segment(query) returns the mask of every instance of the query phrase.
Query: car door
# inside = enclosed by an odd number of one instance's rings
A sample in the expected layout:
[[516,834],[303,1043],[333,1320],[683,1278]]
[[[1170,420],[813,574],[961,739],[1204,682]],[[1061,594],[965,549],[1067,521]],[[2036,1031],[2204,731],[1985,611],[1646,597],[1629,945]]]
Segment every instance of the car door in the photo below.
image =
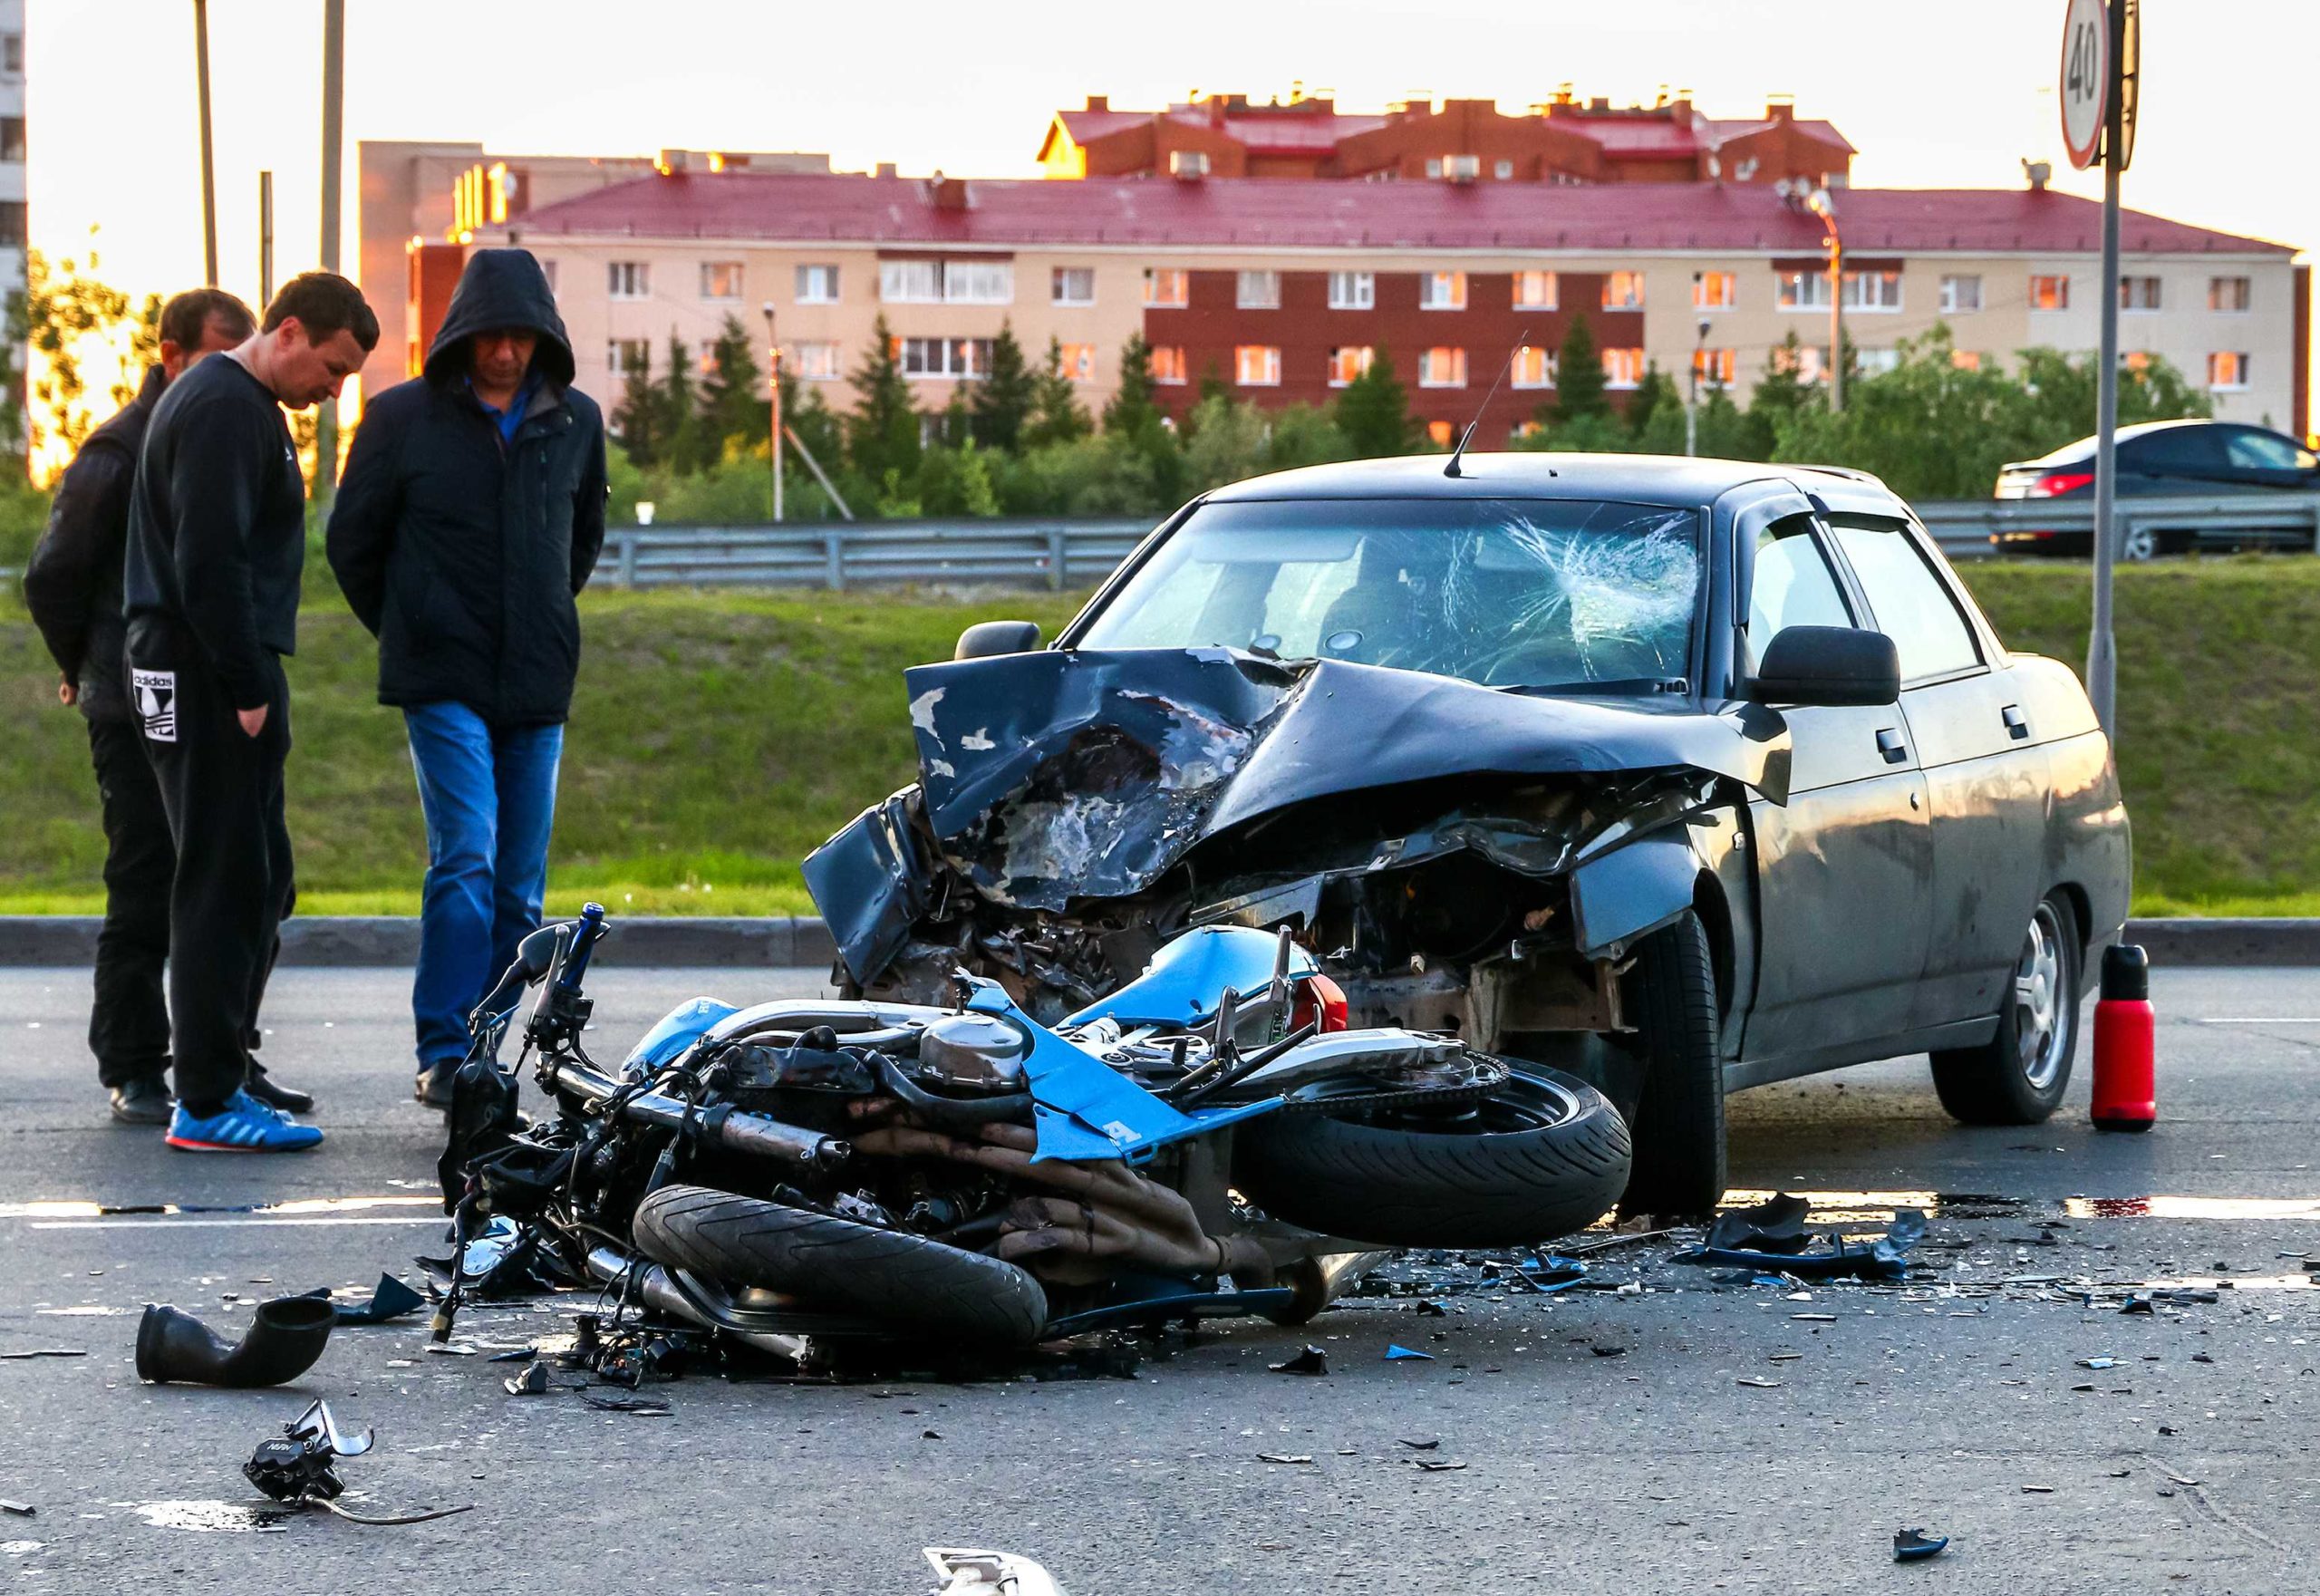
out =
[[2216,428],[2204,425],[2163,426],[2130,440],[2120,448],[2119,489],[2123,496],[2197,495],[2232,490],[2236,487]]
[[[1780,706],[1794,746],[1787,804],[1750,802],[1758,911],[1758,982],[1743,1045],[1743,1079],[1771,1079],[1814,1065],[1876,1056],[1874,1043],[1908,1028],[1914,980],[1924,964],[1932,866],[1925,786],[1905,720],[1897,705],[1845,708]],[[1745,662],[1752,667],[1777,632],[1792,624],[1865,624],[1840,586],[1816,518],[1808,512],[1738,528],[1741,557],[1754,561],[1746,583]]]
[[2018,690],[2012,669],[1923,535],[1899,518],[1842,514],[1831,517],[1833,539],[1878,628],[1895,641],[1904,683],[1900,701],[1925,780],[1933,862],[1926,955],[1909,1005],[1908,1029],[1916,1030],[1996,1014],[2038,900],[2050,885],[2043,877],[2048,762],[2026,694]]
[[2287,437],[2257,428],[2235,425],[2214,428],[2220,434],[2232,477],[2263,488],[2295,489],[2312,488],[2320,473],[2320,459]]

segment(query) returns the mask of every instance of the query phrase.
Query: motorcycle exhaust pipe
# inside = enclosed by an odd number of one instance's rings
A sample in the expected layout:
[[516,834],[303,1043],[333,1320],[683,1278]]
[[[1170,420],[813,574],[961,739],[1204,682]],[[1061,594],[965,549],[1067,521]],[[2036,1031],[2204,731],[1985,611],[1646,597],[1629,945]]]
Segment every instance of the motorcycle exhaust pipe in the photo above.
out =
[[304,1375],[320,1357],[336,1321],[336,1311],[327,1300],[292,1296],[268,1301],[257,1306],[250,1327],[238,1342],[229,1345],[195,1317],[171,1306],[147,1304],[136,1339],[135,1367],[140,1378],[156,1383],[181,1382],[243,1389],[280,1385]]
[[601,1245],[591,1251],[586,1261],[590,1273],[610,1285],[624,1282],[652,1309],[710,1330],[720,1330],[759,1349],[795,1361],[804,1359],[808,1340],[803,1336],[743,1329],[720,1321],[716,1315],[684,1291],[664,1266],[624,1254],[610,1245]]

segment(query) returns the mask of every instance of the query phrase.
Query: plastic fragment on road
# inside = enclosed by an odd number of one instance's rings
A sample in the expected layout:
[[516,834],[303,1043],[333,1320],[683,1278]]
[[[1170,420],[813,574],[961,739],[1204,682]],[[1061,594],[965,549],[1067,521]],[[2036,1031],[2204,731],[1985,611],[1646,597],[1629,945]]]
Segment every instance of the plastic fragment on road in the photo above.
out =
[[11,1499],[0,1498],[0,1511],[17,1516],[32,1517],[36,1515],[38,1510],[34,1504]]
[[1441,1445],[1439,1438],[1433,1438],[1421,1440],[1404,1437],[1397,1437],[1400,1446],[1416,1451],[1429,1452],[1438,1450]]
[[1433,1354],[1390,1343],[1383,1358],[1387,1361],[1406,1360],[1436,1360]]
[[1595,1344],[1590,1347],[1590,1353],[1599,1358],[1613,1358],[1625,1356],[1628,1350],[1624,1345]]
[[550,1388],[550,1372],[545,1361],[535,1360],[517,1374],[508,1377],[501,1383],[510,1397],[546,1395]]
[[1020,1555],[985,1550],[927,1548],[923,1552],[942,1582],[933,1596],[1066,1596],[1063,1589],[1039,1563]]
[[2150,1293],[2131,1293],[2118,1311],[2122,1314],[2138,1315],[2151,1315],[2154,1311],[2153,1301]]
[[633,1414],[645,1417],[666,1417],[672,1413],[669,1403],[654,1398],[626,1397],[601,1397],[592,1392],[583,1391],[582,1399],[585,1405],[600,1411]]
[[[338,1325],[386,1323],[425,1307],[427,1299],[408,1284],[393,1275],[382,1272],[372,1296],[358,1301],[332,1303]],[[330,1288],[320,1288],[302,1295],[331,1301]]]
[[2093,1370],[2103,1370],[2118,1367],[2120,1360],[2113,1357],[2102,1356],[2078,1359],[2077,1367]]
[[1312,1455],[1259,1453],[1259,1460],[1272,1465],[1301,1465],[1314,1464],[1315,1460]]
[[1741,1377],[1735,1381],[1737,1386],[1757,1388],[1779,1388],[1783,1382],[1759,1377]]
[[1893,1281],[1905,1277],[1909,1252],[1924,1238],[1927,1218],[1921,1210],[1898,1207],[1884,1236],[1866,1245],[1848,1242],[1841,1233],[1815,1233],[1803,1227],[1809,1205],[1804,1198],[1781,1193],[1763,1204],[1719,1215],[1709,1228],[1701,1245],[1670,1256],[1669,1262],[1743,1269],[1805,1280],[1859,1279]]
[[88,1356],[85,1349],[60,1348],[40,1348],[0,1352],[0,1359],[21,1360],[46,1358],[76,1358]]
[[1465,1469],[1470,1465],[1464,1460],[1428,1458],[1416,1458],[1409,1460],[1421,1471],[1432,1473],[1438,1472],[1453,1472]]
[[148,1303],[140,1322],[135,1345],[135,1369],[140,1378],[157,1384],[181,1383],[246,1388],[281,1385],[306,1372],[320,1358],[336,1320],[333,1308],[310,1297],[287,1297],[259,1303],[249,1329],[230,1345],[193,1316],[169,1306]]
[[1893,1555],[1897,1562],[1919,1561],[1938,1556],[1950,1543],[1948,1536],[1929,1536],[1921,1529],[1904,1529],[1896,1532],[1893,1542]]
[[1316,1345],[1307,1344],[1300,1352],[1285,1361],[1267,1365],[1271,1372],[1292,1375],[1320,1376],[1329,1373],[1326,1350]]

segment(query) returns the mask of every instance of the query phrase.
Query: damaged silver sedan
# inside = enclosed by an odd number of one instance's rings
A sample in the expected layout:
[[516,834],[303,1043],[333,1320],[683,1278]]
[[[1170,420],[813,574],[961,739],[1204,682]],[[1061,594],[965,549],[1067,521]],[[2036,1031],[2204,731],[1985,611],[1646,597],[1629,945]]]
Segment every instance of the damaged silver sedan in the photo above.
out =
[[806,862],[852,991],[884,1001],[929,1001],[957,971],[991,978],[1042,1019],[1068,1014],[1133,978],[1166,938],[1200,924],[1287,927],[1343,991],[1354,1023],[1455,1032],[1472,1046],[1564,1068],[1602,1088],[1632,1123],[1637,1150],[1624,1208],[1675,1216],[1707,1212],[1725,1190],[1723,1098],[1731,1089],[1926,1050],[1944,1105],[1967,1123],[2035,1123],[2067,1087],[2090,954],[2118,936],[2128,904],[2129,834],[2106,740],[2074,674],[2054,661],[2008,653],[1904,504],[1871,479],[1835,470],[1632,457],[1467,456],[1455,478],[1424,458],[1319,468],[1243,482],[1197,500],[1152,536],[1049,648],[1027,623],[972,628],[953,661],[906,673],[922,781],[868,810]]

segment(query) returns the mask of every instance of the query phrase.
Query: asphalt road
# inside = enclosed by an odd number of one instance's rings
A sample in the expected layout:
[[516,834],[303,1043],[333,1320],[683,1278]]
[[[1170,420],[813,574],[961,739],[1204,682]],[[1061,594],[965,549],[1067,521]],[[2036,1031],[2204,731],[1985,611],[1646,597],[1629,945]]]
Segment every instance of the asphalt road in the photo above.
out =
[[[1943,1118],[1918,1059],[1748,1094],[1732,1102],[1735,1185],[1820,1193],[1828,1210],[1928,1205],[1933,1276],[1896,1289],[1717,1287],[1653,1244],[1602,1254],[1594,1272],[1644,1291],[1452,1297],[1439,1320],[1394,1298],[1348,1301],[1304,1330],[1228,1329],[1127,1380],[818,1387],[690,1379],[664,1388],[674,1414],[647,1418],[501,1392],[506,1366],[423,1353],[423,1323],[339,1331],[314,1374],[286,1390],[237,1392],[141,1386],[130,1365],[140,1305],[169,1301],[232,1328],[268,1292],[370,1282],[439,1241],[427,1206],[439,1127],[408,1102],[403,977],[381,971],[285,971],[268,1010],[275,1069],[324,1096],[325,1148],[294,1159],[195,1158],[106,1122],[83,1052],[84,974],[0,970],[0,1353],[77,1347],[84,1358],[0,1359],[0,1496],[37,1504],[36,1518],[0,1517],[0,1570],[22,1590],[925,1592],[924,1545],[988,1545],[1036,1556],[1077,1596],[1227,1591],[1865,1590],[1891,1586],[2122,1592],[2311,1591],[2320,1519],[2320,1302],[2291,1253],[2320,1254],[2320,975],[2280,970],[2159,974],[2163,1124],[2149,1137],[2098,1137],[2085,1126],[2083,1069],[2065,1113],[2043,1129],[1963,1131]],[[317,1395],[380,1443],[346,1469],[367,1513],[475,1503],[475,1512],[416,1527],[368,1528],[314,1515],[264,1534],[155,1527],[140,1506],[250,1500],[237,1469],[254,1445]],[[810,990],[814,973],[611,971],[592,981],[608,1053],[682,996]],[[227,1204],[322,1198],[395,1199],[324,1212],[87,1216],[29,1203]],[[2221,1278],[2220,1300],[2122,1317],[2103,1285]],[[462,1333],[508,1345],[556,1328],[549,1310],[471,1313]],[[1931,1564],[1895,1567],[1890,1539],[1904,1524],[1954,1537]],[[1329,1350],[1325,1378],[1265,1371],[1309,1339]],[[1433,1361],[1384,1361],[1390,1342],[1432,1351]],[[2025,1276],[2093,1288],[2091,1306]]]

